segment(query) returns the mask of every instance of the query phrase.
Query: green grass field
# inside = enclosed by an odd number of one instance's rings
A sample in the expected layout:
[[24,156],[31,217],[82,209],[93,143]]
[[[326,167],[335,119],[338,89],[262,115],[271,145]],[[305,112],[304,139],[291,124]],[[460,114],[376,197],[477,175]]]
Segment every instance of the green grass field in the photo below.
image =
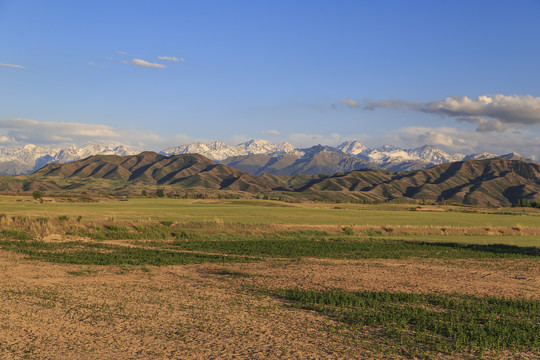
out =
[[417,294],[378,292],[348,292],[338,289],[319,291],[296,289],[286,289],[272,292],[277,296],[290,301],[292,305],[305,309],[317,311],[337,320],[353,330],[369,326],[376,329],[377,337],[374,342],[395,348],[397,352],[408,357],[426,356],[430,351],[450,353],[464,351],[476,351],[481,358],[485,350],[524,349],[540,350],[540,341],[538,337],[540,318],[540,303],[536,301],[518,300],[505,300],[489,297],[480,298],[471,296],[445,296],[438,294],[421,295]]
[[64,215],[73,217],[82,216],[86,219],[101,220],[113,218],[117,220],[167,220],[187,222],[205,222],[218,220],[227,223],[256,224],[292,224],[394,226],[470,227],[517,227],[540,227],[540,210],[516,208],[490,209],[475,212],[475,208],[457,207],[440,207],[443,211],[409,211],[415,206],[409,205],[382,205],[303,203],[288,203],[270,200],[199,200],[181,199],[131,198],[127,201],[109,200],[97,202],[65,202],[59,201],[42,204],[28,197],[0,196],[0,212],[10,215],[43,216],[53,217]]
[[[207,264],[233,266],[270,263],[284,267],[291,263],[309,266],[317,261],[369,261],[374,259],[416,262],[422,267],[426,259],[448,263],[472,261],[483,269],[493,269],[510,263],[521,271],[512,281],[523,281],[537,272],[540,253],[540,212],[534,209],[433,206],[418,210],[415,206],[396,204],[364,205],[358,204],[290,203],[268,200],[105,199],[98,202],[83,202],[64,199],[40,203],[28,197],[0,196],[0,248],[33,261],[90,267],[85,269],[69,269],[68,274],[82,278],[97,274],[99,267],[131,267],[152,273],[147,267]],[[362,348],[368,348],[376,354],[392,354],[404,357],[436,358],[438,354],[475,357],[507,351],[519,351],[535,357],[540,351],[537,335],[539,301],[533,300],[436,293],[428,294],[379,291],[356,292],[334,287],[330,281],[323,289],[292,288],[288,286],[239,288],[245,299],[261,296],[280,299],[282,306],[315,312],[332,321],[327,337],[343,336]],[[235,270],[217,269],[212,274],[233,279],[251,279],[250,273]]]

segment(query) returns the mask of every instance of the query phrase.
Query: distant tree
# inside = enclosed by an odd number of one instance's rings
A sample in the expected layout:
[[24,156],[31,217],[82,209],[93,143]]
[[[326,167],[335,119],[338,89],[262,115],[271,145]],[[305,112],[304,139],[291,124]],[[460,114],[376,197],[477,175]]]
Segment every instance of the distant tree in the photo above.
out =
[[158,187],[155,193],[156,197],[158,197],[163,198],[165,195],[164,189],[160,187],[159,189]]
[[147,196],[147,192],[144,188],[141,193],[142,195],[142,196],[146,197]]
[[32,193],[32,197],[36,200],[41,199],[43,196],[42,192],[37,190]]
[[530,201],[530,200],[526,198],[521,198],[523,199],[517,199],[519,200],[515,203],[511,205],[514,207],[527,207],[540,208],[540,202]]

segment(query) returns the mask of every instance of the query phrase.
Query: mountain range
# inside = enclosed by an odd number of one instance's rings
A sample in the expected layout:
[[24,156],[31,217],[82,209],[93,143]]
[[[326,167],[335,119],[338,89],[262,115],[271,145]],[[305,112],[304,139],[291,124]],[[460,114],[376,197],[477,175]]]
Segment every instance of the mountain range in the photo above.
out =
[[462,161],[442,164],[426,169],[402,172],[374,169],[358,170],[330,175],[308,175],[280,176],[267,173],[259,176],[213,161],[199,154],[164,155],[153,152],[143,152],[136,155],[97,155],[65,164],[53,163],[47,165],[30,175],[0,176],[0,191],[6,193],[40,191],[51,192],[72,192],[126,194],[140,194],[147,189],[151,193],[162,187],[167,194],[183,195],[188,191],[201,193],[214,192],[250,197],[263,193],[291,199],[377,201],[403,201],[410,202],[447,200],[456,203],[508,206],[524,198],[534,201],[540,201],[540,165],[516,160],[495,159]]
[[130,155],[134,154],[134,150],[122,145],[113,147],[96,144],[89,144],[83,147],[78,147],[74,145],[67,147],[41,146],[29,144],[21,147],[0,147],[0,175],[13,175],[30,173],[50,163],[67,163],[95,155],[103,154],[104,155]]
[[[165,149],[158,153],[168,156],[182,154],[200,154],[210,159],[256,175],[267,173],[278,175],[313,174],[331,174],[362,169],[383,169],[393,171],[402,171],[424,169],[440,164],[466,160],[476,160],[500,157],[510,160],[534,161],[534,158],[526,158],[518,154],[497,155],[488,153],[470,154],[449,154],[434,146],[428,145],[411,149],[403,149],[390,145],[374,148],[367,147],[358,141],[347,141],[335,147],[318,145],[308,148],[297,148],[286,142],[277,144],[264,140],[251,140],[237,145],[228,145],[217,140],[206,144],[198,142]],[[117,146],[107,146],[96,144],[90,144],[83,147],[72,146],[68,147],[59,147],[39,146],[30,144],[20,147],[0,147],[0,175],[29,174],[50,163],[67,163],[95,155],[134,155],[142,150],[123,145]]]

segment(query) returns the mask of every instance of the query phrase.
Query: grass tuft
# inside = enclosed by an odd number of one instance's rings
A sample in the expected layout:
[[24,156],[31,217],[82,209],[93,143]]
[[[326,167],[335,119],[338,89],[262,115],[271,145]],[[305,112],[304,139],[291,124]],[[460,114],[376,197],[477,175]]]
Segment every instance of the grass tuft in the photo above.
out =
[[320,312],[346,325],[351,329],[370,329],[382,337],[381,341],[390,344],[400,344],[394,349],[403,355],[415,357],[421,355],[425,352],[461,353],[474,352],[482,353],[486,350],[531,350],[537,354],[540,350],[540,339],[537,335],[540,331],[540,301],[516,299],[515,300],[459,295],[392,293],[388,292],[349,292],[339,289],[322,291],[295,289],[274,290],[273,294],[291,302],[293,306]]
[[30,240],[32,239],[32,235],[27,232],[23,230],[9,229],[5,229],[0,232],[1,236],[5,238],[17,240]]

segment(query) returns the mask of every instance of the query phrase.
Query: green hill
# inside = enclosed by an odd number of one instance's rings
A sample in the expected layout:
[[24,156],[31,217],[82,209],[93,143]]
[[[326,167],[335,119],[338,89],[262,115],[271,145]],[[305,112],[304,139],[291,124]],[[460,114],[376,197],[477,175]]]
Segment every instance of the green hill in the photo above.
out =
[[[397,172],[364,169],[330,175],[305,175],[283,176],[268,174],[256,176],[244,171],[212,161],[201,155],[193,154],[166,156],[151,152],[144,152],[137,155],[126,156],[106,155],[93,156],[67,164],[49,164],[32,174],[24,176],[0,176],[0,191],[6,193],[39,191],[54,192],[117,192],[134,194],[147,187],[163,187],[170,190],[199,189],[197,190],[243,192],[246,196],[275,191],[297,198],[350,199],[361,199],[381,201],[441,201],[446,200],[456,203],[508,206],[523,198],[540,202],[540,166],[536,164],[504,159],[475,160],[443,164],[424,170]],[[305,164],[310,173],[319,168],[317,163]]]

